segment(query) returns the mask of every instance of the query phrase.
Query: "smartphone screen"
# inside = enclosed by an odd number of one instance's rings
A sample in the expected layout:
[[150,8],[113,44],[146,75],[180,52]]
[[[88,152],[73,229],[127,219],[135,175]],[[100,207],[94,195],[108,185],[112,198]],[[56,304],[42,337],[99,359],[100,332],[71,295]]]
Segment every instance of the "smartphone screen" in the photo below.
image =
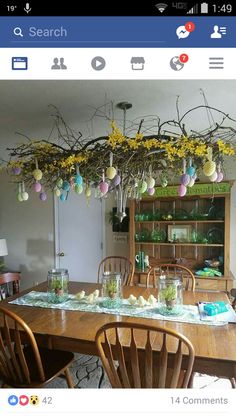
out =
[[145,4],[61,4],[54,5],[20,1],[0,3],[0,321],[0,410],[2,418],[38,418],[41,414],[51,418],[114,419],[124,416],[137,419],[199,417],[230,418],[235,410],[234,392],[236,385],[236,301],[235,221],[236,89],[235,62],[236,40],[236,18],[234,2],[149,2]]

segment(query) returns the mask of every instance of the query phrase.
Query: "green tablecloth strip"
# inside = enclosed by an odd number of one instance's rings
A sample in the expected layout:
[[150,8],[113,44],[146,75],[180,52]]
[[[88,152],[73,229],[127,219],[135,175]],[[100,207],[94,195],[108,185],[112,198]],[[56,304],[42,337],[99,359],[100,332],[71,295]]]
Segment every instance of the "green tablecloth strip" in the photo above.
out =
[[98,298],[95,304],[89,304],[84,301],[80,301],[76,299],[75,295],[69,294],[67,301],[59,304],[53,304],[48,302],[46,292],[40,292],[32,291],[8,303],[12,304],[35,307],[54,309],[76,311],[84,312],[101,313],[150,319],[189,323],[205,325],[220,326],[227,324],[229,322],[220,320],[220,315],[213,316],[209,316],[209,319],[205,320],[201,320],[197,306],[187,305],[183,305],[183,312],[177,316],[164,316],[158,312],[158,304],[155,306],[137,307],[131,306],[127,300],[123,298],[121,307],[114,309],[108,309],[101,306],[102,298]]

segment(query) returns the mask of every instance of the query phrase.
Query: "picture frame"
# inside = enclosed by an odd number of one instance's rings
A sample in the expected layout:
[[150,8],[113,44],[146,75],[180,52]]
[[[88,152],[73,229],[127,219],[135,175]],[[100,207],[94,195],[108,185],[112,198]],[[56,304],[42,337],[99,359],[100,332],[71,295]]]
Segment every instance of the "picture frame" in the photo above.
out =
[[186,243],[191,241],[192,226],[188,225],[168,225],[168,241],[171,242],[179,242]]

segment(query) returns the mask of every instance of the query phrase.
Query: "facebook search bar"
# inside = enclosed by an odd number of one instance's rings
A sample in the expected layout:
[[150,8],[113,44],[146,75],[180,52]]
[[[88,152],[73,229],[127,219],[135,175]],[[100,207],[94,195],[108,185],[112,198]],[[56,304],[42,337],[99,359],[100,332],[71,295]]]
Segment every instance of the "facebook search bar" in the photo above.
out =
[[17,38],[18,36],[22,38],[25,36],[31,38],[47,38],[45,39],[52,38],[66,38],[68,35],[68,30],[62,26],[55,28],[40,28],[33,26],[31,26],[25,30],[18,26],[13,28],[13,33]]

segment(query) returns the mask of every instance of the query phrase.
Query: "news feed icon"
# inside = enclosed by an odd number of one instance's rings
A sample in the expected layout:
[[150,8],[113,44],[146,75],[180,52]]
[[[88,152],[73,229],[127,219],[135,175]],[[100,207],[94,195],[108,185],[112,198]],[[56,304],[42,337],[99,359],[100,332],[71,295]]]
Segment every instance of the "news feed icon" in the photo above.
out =
[[12,57],[12,70],[27,70],[28,68],[28,58],[26,57]]

